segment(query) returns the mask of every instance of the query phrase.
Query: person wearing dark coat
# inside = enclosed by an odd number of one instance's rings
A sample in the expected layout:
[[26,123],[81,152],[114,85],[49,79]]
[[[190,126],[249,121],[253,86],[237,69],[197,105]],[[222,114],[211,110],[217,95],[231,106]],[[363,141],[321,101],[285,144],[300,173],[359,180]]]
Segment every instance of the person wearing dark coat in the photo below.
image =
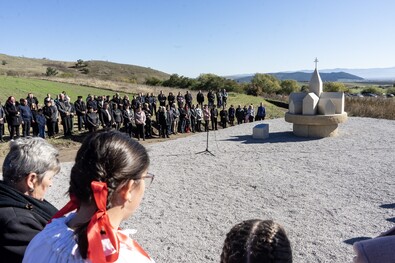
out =
[[235,115],[237,120],[237,124],[242,124],[244,119],[244,111],[241,107],[241,105],[238,105],[238,106],[235,111]]
[[100,118],[101,122],[103,126],[103,127],[107,128],[111,128],[113,123],[113,120],[111,111],[107,102],[105,102],[102,111],[101,109]]
[[125,109],[123,111],[123,116],[125,131],[129,136],[131,138],[133,137],[133,133],[135,129],[136,126],[135,121],[134,112],[130,107],[130,105],[125,105]]
[[3,165],[3,179],[0,183],[0,253],[2,262],[15,263],[21,263],[27,246],[34,236],[42,230],[57,211],[56,208],[44,199],[46,191],[52,183],[52,178],[60,171],[60,163],[58,159],[58,151],[50,144],[45,140],[39,137],[30,137],[26,138],[21,138],[11,143],[10,150],[5,159]]
[[64,136],[68,136],[72,134],[71,109],[71,108],[65,99],[65,95],[63,93],[59,93],[59,98],[56,104],[56,105],[61,117],[61,121],[63,126]]
[[175,97],[172,92],[169,92],[169,94],[167,98],[168,100],[168,105],[172,106],[175,102]]
[[124,120],[123,119],[123,112],[118,108],[118,104],[113,104],[112,116],[113,120],[113,124],[115,125],[115,129],[119,131]]
[[199,91],[196,98],[197,98],[197,101],[200,106],[200,108],[203,108],[204,99],[204,95],[201,91],[200,89]]
[[218,130],[217,126],[218,120],[218,108],[217,110],[216,105],[213,105],[212,109],[210,111],[211,116],[212,130]]
[[55,127],[57,122],[58,112],[57,107],[53,105],[52,106],[52,101],[49,99],[45,101],[45,105],[43,109],[43,113],[46,119],[47,129],[49,139],[50,138],[54,138],[55,136]]
[[160,128],[160,136],[162,136],[164,138],[169,138],[168,129],[168,115],[165,107],[163,106],[161,106],[159,107],[158,116]]
[[38,131],[37,135],[42,138],[45,138],[45,130],[46,120],[42,109],[38,109],[36,114],[35,115],[35,123],[37,126]]
[[18,104],[16,104],[14,96],[10,96],[7,101],[5,105],[5,109],[7,116],[7,122],[9,127],[10,133],[10,137],[11,141],[12,139],[19,138],[20,134],[19,127],[21,123],[21,117]]
[[233,105],[231,105],[228,111],[228,115],[230,124],[232,126],[234,126],[234,123],[236,111]]
[[26,99],[27,101],[27,105],[31,108],[33,104],[37,107],[38,105],[38,100],[32,93],[28,93],[28,95]]
[[159,105],[161,106],[165,106],[166,104],[166,96],[164,95],[162,90],[161,90],[158,96]]
[[86,127],[89,131],[90,132],[94,132],[98,129],[100,124],[99,119],[98,113],[94,112],[93,108],[90,108],[88,112],[88,114],[86,114]]
[[225,128],[227,127],[228,117],[228,112],[225,108],[225,107],[220,111],[220,115],[221,125],[224,129]]
[[84,125],[86,121],[87,108],[85,103],[82,99],[82,96],[78,96],[77,100],[74,103],[74,108],[76,112],[78,125],[78,131],[81,131],[84,127]]
[[6,120],[6,115],[5,111],[3,107],[0,102],[0,142],[4,142],[3,138],[4,128],[4,124]]
[[27,100],[22,98],[21,100],[20,98],[20,103],[19,107],[20,113],[22,120],[22,136],[25,137],[30,136],[30,131],[33,121],[33,116],[32,112],[30,108],[27,104]]

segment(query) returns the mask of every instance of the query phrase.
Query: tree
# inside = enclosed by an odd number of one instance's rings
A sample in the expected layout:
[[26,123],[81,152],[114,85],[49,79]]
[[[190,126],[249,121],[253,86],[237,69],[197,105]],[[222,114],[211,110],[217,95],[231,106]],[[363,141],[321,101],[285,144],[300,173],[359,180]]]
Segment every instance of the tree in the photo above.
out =
[[257,88],[258,88],[258,94],[256,95],[261,95],[264,93],[270,94],[274,94],[279,92],[281,88],[279,80],[274,76],[269,74],[263,74],[257,73],[255,75],[251,81],[251,84]]
[[46,72],[46,76],[54,76],[58,74],[58,72],[55,68],[49,67],[47,67]]
[[300,89],[298,84],[297,81],[293,80],[283,80],[280,85],[281,87],[280,93],[283,94],[289,95],[290,93],[299,91]]
[[76,64],[75,64],[77,68],[85,66],[84,61],[82,59],[78,59]]
[[325,82],[323,86],[324,86],[323,89],[325,92],[348,92],[349,90],[343,83],[337,82]]
[[158,86],[162,85],[162,81],[159,79],[155,77],[148,77],[147,79],[146,77],[145,83],[146,85],[153,86]]

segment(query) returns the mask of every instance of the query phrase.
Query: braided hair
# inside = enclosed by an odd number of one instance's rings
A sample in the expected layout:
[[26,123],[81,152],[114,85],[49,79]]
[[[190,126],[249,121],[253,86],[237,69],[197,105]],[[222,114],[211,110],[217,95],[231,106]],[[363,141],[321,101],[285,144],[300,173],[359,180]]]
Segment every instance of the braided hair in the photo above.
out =
[[[111,202],[114,192],[127,184],[131,180],[136,180],[137,184],[143,173],[148,169],[149,163],[149,157],[146,150],[142,145],[135,141],[130,139],[127,135],[118,131],[108,130],[98,131],[87,136],[77,153],[74,165],[71,170],[71,176],[69,190],[69,194],[74,196],[82,203],[91,204],[94,200],[93,193],[91,187],[91,181],[105,182],[108,188],[107,205],[107,209],[111,208]],[[77,236],[80,253],[83,258],[87,257],[88,242],[86,233],[89,222],[80,226],[74,231]]]
[[270,220],[262,220],[255,219],[251,220],[247,220],[235,225],[228,233],[226,237],[221,255],[221,263],[286,263],[292,263],[292,252],[290,242],[282,226]]

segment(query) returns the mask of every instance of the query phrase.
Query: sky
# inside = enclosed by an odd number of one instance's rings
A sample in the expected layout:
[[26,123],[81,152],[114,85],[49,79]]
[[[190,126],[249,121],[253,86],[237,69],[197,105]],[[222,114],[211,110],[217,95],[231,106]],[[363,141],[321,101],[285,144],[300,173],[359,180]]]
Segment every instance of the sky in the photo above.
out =
[[395,66],[395,0],[183,0],[4,0],[0,0],[0,53],[15,56],[67,61],[88,60],[101,60],[147,67],[168,73],[194,78],[201,74],[210,73],[221,76],[315,69],[314,59],[318,57],[318,69],[341,68],[382,68]]

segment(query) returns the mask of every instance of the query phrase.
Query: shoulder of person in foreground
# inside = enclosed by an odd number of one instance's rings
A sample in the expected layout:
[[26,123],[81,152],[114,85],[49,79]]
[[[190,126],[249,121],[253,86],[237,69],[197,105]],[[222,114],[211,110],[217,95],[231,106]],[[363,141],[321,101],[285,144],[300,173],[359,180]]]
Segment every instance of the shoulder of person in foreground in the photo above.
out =
[[376,263],[395,262],[395,228],[390,229],[390,230],[383,233],[379,236],[375,238],[361,241],[354,243],[353,248],[356,255],[353,260],[354,263]]

